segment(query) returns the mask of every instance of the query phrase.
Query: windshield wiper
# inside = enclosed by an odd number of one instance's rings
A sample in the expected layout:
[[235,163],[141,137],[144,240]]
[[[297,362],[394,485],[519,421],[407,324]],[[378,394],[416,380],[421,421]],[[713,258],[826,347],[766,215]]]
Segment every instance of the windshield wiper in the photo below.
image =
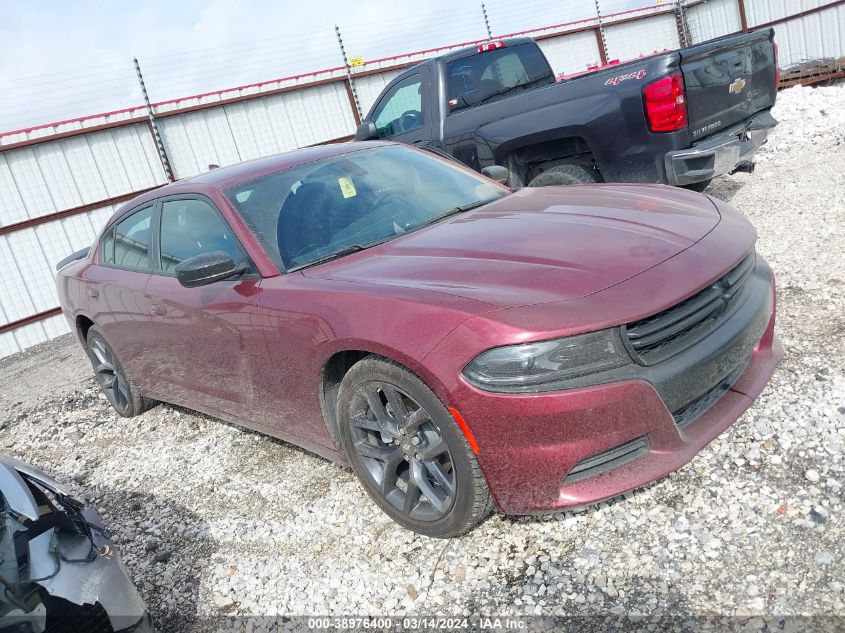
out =
[[500,198],[496,197],[491,199],[481,200],[454,207],[447,210],[437,215],[414,227],[414,230],[424,227],[439,221],[447,217],[483,206],[490,203]]
[[287,268],[285,272],[292,272],[322,263],[378,245],[387,241],[396,236],[388,236],[388,237],[364,243],[351,244],[310,261]]

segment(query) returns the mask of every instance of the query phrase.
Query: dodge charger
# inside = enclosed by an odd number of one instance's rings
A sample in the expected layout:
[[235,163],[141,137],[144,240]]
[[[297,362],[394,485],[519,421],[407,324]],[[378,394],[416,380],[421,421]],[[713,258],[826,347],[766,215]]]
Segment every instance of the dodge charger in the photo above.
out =
[[719,200],[686,190],[657,185],[596,185],[511,189],[448,159],[416,148],[385,142],[365,142],[310,148],[214,170],[146,193],[117,210],[92,247],[61,262],[57,282],[64,315],[86,350],[101,389],[120,416],[136,416],[160,401],[177,404],[269,434],[351,467],[375,503],[399,524],[427,536],[448,537],[467,532],[495,508],[507,514],[543,513],[594,503],[646,484],[677,469],[739,418],[763,389],[783,353],[775,335],[775,287],[771,269],[755,249],[756,231],[742,215]]

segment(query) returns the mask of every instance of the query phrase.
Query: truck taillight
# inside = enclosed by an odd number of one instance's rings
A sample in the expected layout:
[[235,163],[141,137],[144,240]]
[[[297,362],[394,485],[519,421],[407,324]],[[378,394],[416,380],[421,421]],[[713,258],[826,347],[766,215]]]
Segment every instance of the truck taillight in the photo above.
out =
[[781,72],[778,63],[778,44],[773,41],[774,64],[775,68],[775,89],[777,90],[780,84],[781,78]]
[[507,47],[505,43],[501,41],[497,41],[495,42],[486,42],[478,45],[476,50],[480,53],[487,52]]
[[650,129],[654,132],[668,132],[680,130],[687,126],[687,112],[685,100],[684,84],[681,72],[676,72],[646,85],[643,92],[644,103]]

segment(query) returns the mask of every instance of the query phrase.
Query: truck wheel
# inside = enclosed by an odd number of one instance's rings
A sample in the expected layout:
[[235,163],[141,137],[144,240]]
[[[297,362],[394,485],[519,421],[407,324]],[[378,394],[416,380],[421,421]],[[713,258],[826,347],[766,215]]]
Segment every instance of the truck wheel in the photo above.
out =
[[597,182],[597,178],[595,170],[589,170],[581,166],[572,164],[565,164],[552,167],[540,174],[530,181],[529,187],[553,186],[581,184],[589,184]]
[[707,179],[707,180],[686,185],[683,187],[696,192],[704,192],[707,187],[712,183],[712,179]]

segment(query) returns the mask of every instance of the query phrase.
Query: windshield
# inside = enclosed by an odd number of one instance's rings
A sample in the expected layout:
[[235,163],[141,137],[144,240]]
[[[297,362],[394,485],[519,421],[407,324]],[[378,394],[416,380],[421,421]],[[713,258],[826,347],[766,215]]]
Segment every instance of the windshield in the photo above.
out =
[[554,76],[545,58],[539,48],[532,44],[522,44],[473,55],[450,62],[446,69],[447,84],[446,93],[450,112],[481,104],[531,88],[546,84],[554,83]]
[[395,145],[354,151],[271,174],[229,189],[226,194],[271,258],[280,270],[291,270],[391,239],[430,223],[450,213],[477,206],[507,195],[507,191],[483,178],[445,160],[405,146]]

